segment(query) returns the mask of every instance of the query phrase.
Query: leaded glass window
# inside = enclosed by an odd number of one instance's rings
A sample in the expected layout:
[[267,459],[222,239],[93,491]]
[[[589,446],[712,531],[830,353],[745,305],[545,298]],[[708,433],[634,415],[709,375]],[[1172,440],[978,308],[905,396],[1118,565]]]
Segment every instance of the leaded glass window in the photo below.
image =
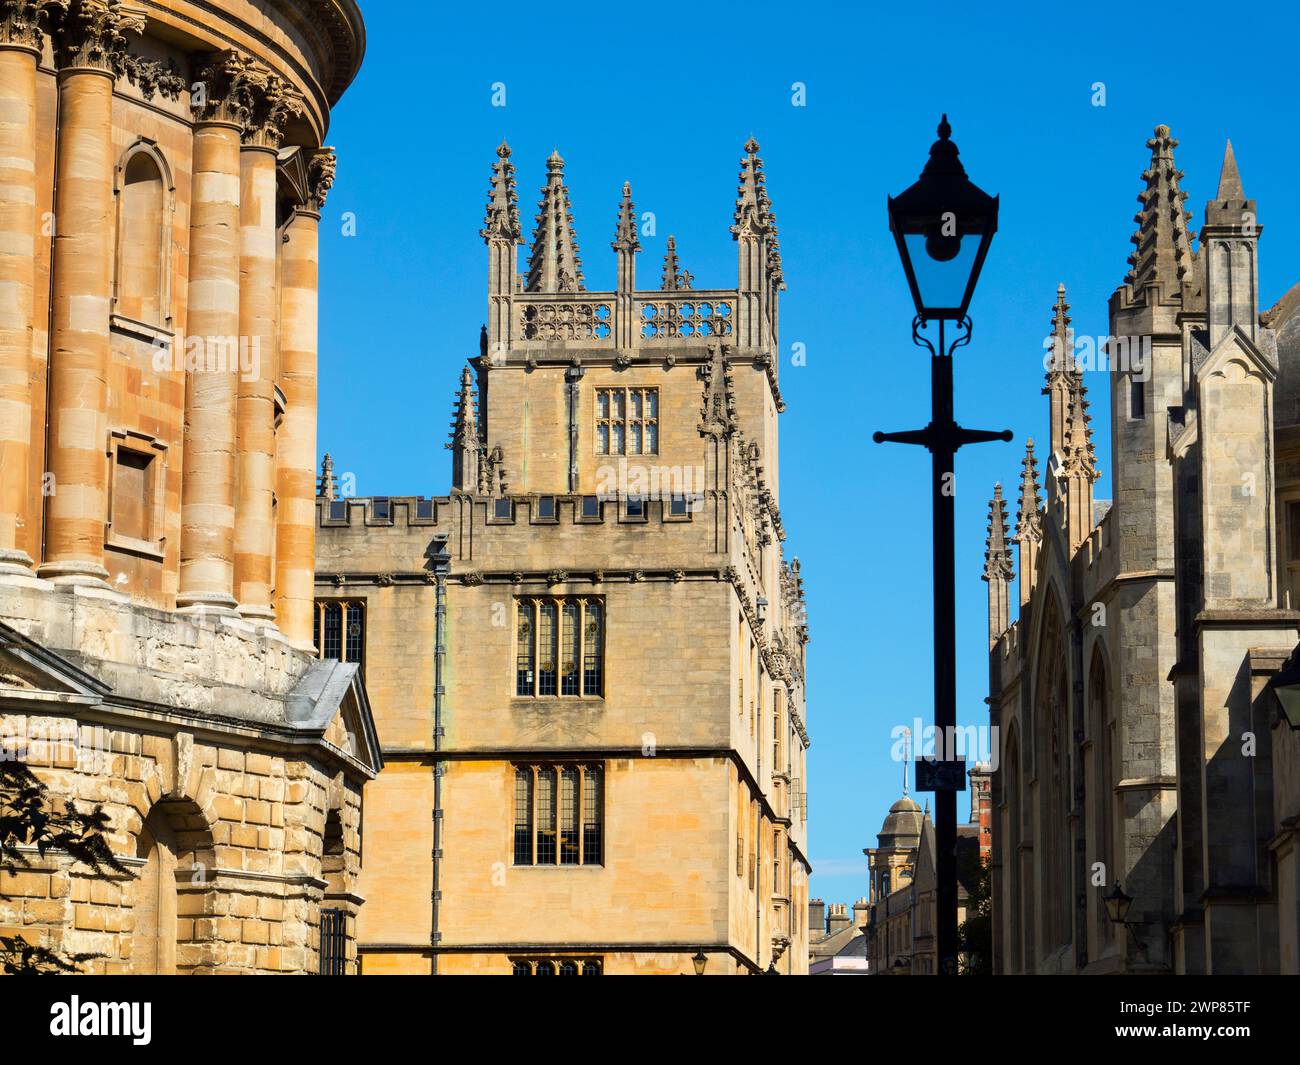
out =
[[603,863],[603,763],[591,764],[523,765],[515,766],[513,814],[513,860],[515,865],[551,865],[568,866],[599,865]]
[[658,421],[659,401],[658,390],[653,388],[598,389],[596,395],[596,440],[598,453],[609,455],[652,455],[658,453]]
[[605,636],[603,605],[599,600],[580,598],[521,597],[517,600],[514,693],[517,698],[544,697],[594,698],[603,697],[603,659]]

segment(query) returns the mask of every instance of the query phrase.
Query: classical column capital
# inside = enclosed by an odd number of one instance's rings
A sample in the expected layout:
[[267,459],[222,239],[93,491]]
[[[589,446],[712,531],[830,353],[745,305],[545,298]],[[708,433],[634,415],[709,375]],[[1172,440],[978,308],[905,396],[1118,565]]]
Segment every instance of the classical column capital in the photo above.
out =
[[55,46],[56,65],[61,69],[87,69],[100,71],[115,77],[125,72],[128,43],[126,36],[127,31],[143,32],[146,21],[143,9],[115,0],[47,0],[43,5],[49,13]]
[[263,63],[233,49],[196,56],[195,65],[196,86],[191,96],[191,108],[197,121],[229,123],[240,127],[243,145],[278,150],[283,138],[284,128],[289,119],[304,112],[304,100],[300,93]]
[[308,164],[308,179],[307,200],[303,207],[318,214],[322,212],[329,192],[335,180],[337,161],[335,150],[331,147],[324,147],[313,152],[310,156]]
[[175,101],[188,86],[174,63],[143,59],[130,53],[126,32],[142,33],[146,25],[146,14],[142,7],[119,0],[40,0],[34,5],[16,0],[0,0],[0,9],[37,6],[47,12],[55,48],[56,63],[61,70],[96,70],[114,78],[125,77],[148,97],[162,95]]
[[43,9],[46,5],[45,0],[0,0],[0,48],[24,49],[39,54],[42,48],[44,33],[41,23]]

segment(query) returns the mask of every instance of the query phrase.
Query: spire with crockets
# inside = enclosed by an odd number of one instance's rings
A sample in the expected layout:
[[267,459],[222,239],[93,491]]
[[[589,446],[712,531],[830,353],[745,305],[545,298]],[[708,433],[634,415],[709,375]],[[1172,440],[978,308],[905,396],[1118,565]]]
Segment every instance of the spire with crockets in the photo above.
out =
[[317,497],[333,501],[338,495],[338,483],[334,471],[334,464],[330,454],[326,453],[323,458],[320,475],[317,484]]
[[661,283],[661,290],[668,291],[691,290],[694,276],[681,268],[677,256],[675,237],[670,234],[667,239],[667,244]]
[[1049,337],[1050,357],[1043,394],[1049,397],[1050,450],[1058,455],[1062,451],[1071,398],[1079,374],[1074,355],[1074,334],[1069,313],[1070,306],[1066,299],[1066,290],[1063,283],[1058,286],[1052,318],[1052,331]]
[[554,150],[547,161],[548,176],[539,205],[526,285],[526,291],[551,293],[584,291],[584,280],[567,185],[564,181],[564,159]]
[[1176,168],[1173,152],[1179,142],[1172,137],[1168,125],[1158,125],[1147,145],[1152,153],[1150,165],[1142,176],[1146,188],[1137,196],[1142,208],[1134,217],[1139,227],[1131,239],[1137,250],[1128,259],[1131,268],[1125,279],[1137,293],[1152,283],[1177,288],[1191,264],[1191,241],[1195,235],[1186,226],[1192,215],[1183,206],[1188,195],[1178,186],[1184,174]]
[[1036,577],[1037,554],[1042,540],[1042,520],[1039,479],[1033,438],[1027,440],[1025,456],[1022,462],[1021,489],[1016,529],[1014,539],[1018,547],[1020,580],[1019,587],[1020,602],[1022,607],[1029,601]]
[[517,244],[523,243],[513,165],[510,161],[512,151],[504,140],[497,150],[498,159],[494,165],[484,226],[479,234],[486,240],[502,240]]
[[476,399],[474,393],[474,378],[471,370],[467,365],[463,370],[451,428],[451,438],[447,446],[453,452],[452,467],[452,484],[454,488],[471,493],[478,491],[481,456],[484,450],[480,429]]
[[989,506],[989,517],[983,580],[989,584],[989,646],[993,646],[1010,625],[1009,602],[1009,588],[1014,572],[1008,540],[1006,503],[1003,497],[1001,484],[997,484]]

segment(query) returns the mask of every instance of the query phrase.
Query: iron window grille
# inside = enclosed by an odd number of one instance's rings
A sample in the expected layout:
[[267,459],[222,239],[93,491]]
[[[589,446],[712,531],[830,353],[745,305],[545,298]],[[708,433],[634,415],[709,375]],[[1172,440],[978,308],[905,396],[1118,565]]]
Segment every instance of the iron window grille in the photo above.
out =
[[322,909],[320,924],[320,974],[326,976],[346,975],[347,952],[346,913],[340,909]]

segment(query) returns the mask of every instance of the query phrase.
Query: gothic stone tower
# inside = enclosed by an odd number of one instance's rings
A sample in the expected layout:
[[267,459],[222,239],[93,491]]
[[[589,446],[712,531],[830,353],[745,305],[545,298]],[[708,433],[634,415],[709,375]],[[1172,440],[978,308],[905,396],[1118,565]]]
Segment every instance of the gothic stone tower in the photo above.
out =
[[740,269],[734,289],[698,289],[670,237],[659,288],[638,287],[640,233],[630,185],[623,185],[614,224],[615,289],[588,292],[561,156],[549,157],[526,271],[516,270],[517,247],[524,243],[510,149],[498,148],[482,235],[488,250],[488,316],[478,355],[460,377],[451,434],[451,492],[438,498],[335,499],[332,470],[323,475],[318,548],[319,637],[324,655],[363,659],[388,767],[368,793],[374,854],[363,890],[373,909],[359,935],[367,972],[510,973],[689,973],[697,950],[709,956],[709,973],[807,970],[805,617],[798,560],[786,560],[778,488],[778,299],[784,285],[776,224],[755,142],[742,157],[734,226]]
[[[1046,505],[1040,508],[1037,463],[1031,445],[1025,459],[1019,524],[1020,614],[1006,625],[1010,558],[999,490],[993,499],[984,579],[989,582],[990,708],[1003,742],[996,782],[993,861],[996,966],[1002,972],[1077,971],[1277,972],[1300,969],[1295,838],[1297,731],[1283,720],[1267,684],[1295,646],[1299,617],[1288,603],[1300,565],[1300,473],[1295,431],[1297,289],[1265,316],[1258,314],[1258,224],[1230,146],[1195,250],[1169,129],[1159,125],[1150,141],[1129,273],[1110,301],[1109,371],[1112,403],[1114,505],[1092,499],[1096,470],[1085,390],[1063,288],[1057,291],[1047,388],[1051,442]],[[1106,916],[1102,895],[1118,880],[1133,899],[1130,931],[1119,932]],[[1279,530],[1278,500],[1287,508],[1286,530]]]

